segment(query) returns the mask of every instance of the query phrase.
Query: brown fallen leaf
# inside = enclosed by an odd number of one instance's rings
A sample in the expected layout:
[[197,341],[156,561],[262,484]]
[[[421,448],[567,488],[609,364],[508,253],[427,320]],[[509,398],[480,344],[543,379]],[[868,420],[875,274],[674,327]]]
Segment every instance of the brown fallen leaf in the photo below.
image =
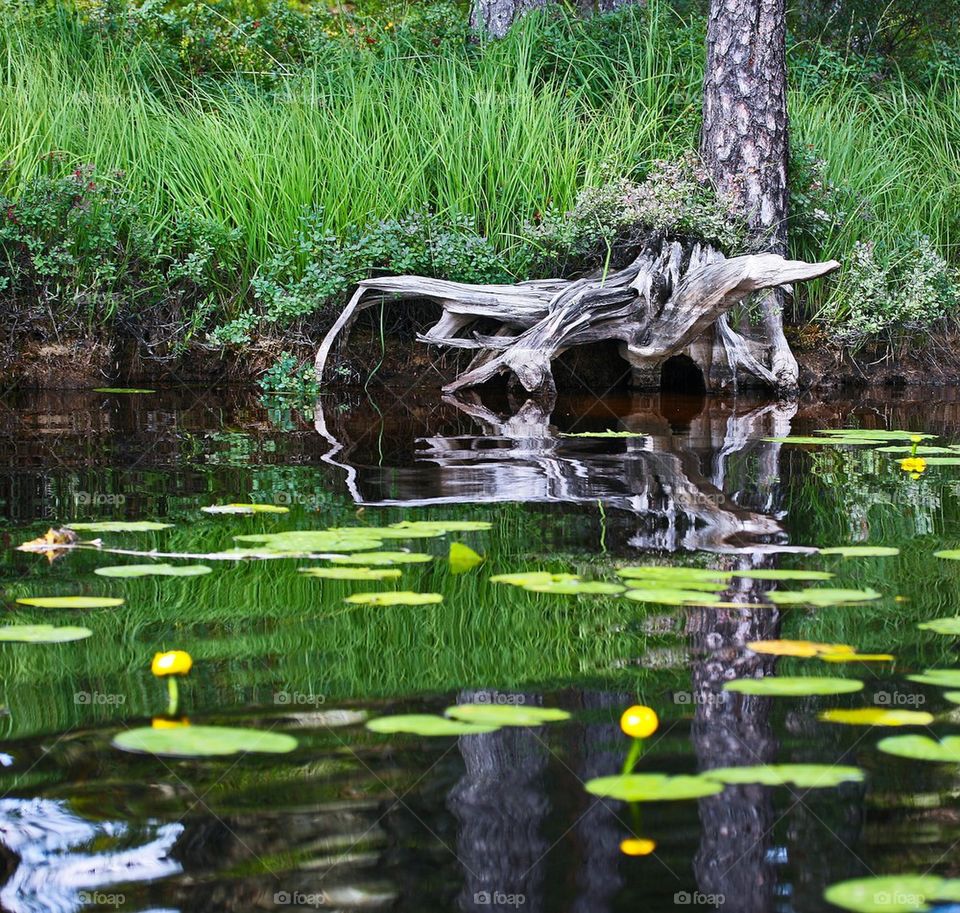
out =
[[79,541],[79,537],[74,531],[67,528],[50,529],[42,536],[19,545],[17,550],[32,552],[39,552],[45,555],[51,563]]

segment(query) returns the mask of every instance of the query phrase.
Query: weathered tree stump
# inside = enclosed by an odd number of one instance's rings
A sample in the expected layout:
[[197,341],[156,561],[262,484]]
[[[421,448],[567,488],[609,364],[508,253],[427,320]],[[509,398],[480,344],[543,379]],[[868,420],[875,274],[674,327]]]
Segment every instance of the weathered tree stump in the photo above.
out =
[[448,393],[480,385],[499,374],[511,373],[529,394],[547,399],[556,392],[550,362],[572,346],[608,340],[618,340],[622,356],[633,366],[635,386],[654,388],[660,385],[660,369],[667,359],[681,354],[689,356],[701,369],[707,389],[715,390],[745,381],[779,388],[784,386],[775,369],[783,361],[785,338],[752,338],[733,329],[725,317],[731,308],[754,292],[821,277],[839,268],[837,261],[814,263],[787,260],[776,254],[757,254],[727,258],[709,245],[651,235],[630,265],[613,273],[572,280],[554,279],[530,281],[512,285],[471,285],[416,276],[383,277],[363,280],[320,346],[316,358],[316,376],[322,384],[327,360],[335,341],[351,326],[360,311],[386,298],[431,300],[440,304],[444,312],[438,322],[418,339],[429,344],[477,351],[468,368],[443,389]]

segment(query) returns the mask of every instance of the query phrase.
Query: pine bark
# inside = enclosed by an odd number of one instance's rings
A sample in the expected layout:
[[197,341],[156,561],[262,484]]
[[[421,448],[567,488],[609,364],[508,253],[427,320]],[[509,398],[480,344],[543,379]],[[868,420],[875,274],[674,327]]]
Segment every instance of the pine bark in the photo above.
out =
[[[788,131],[785,35],[786,29],[785,0],[712,0],[707,33],[707,59],[704,86],[701,154],[718,188],[738,201],[762,249],[784,254],[787,247],[788,178]],[[770,347],[770,367],[782,388],[796,387],[798,367],[784,336],[782,317],[784,294],[777,290],[764,293],[761,299],[763,341]]]

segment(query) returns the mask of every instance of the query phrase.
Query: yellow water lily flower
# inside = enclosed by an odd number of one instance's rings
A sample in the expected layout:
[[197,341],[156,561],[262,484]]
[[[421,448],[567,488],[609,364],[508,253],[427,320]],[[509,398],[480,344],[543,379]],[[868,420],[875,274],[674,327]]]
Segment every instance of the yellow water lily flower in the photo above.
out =
[[165,717],[154,717],[151,722],[152,728],[157,729],[171,729],[188,727],[191,725],[189,719],[185,717],[178,719],[172,719]]
[[644,856],[652,854],[656,848],[656,842],[650,839],[644,838],[627,838],[620,842],[620,849],[623,854],[630,856]]
[[652,708],[642,705],[634,705],[627,709],[621,717],[620,723],[622,731],[629,736],[640,739],[646,738],[655,732],[660,724],[656,713]]
[[160,677],[175,675],[186,675],[192,667],[192,658],[187,652],[180,650],[174,650],[155,654],[151,666],[151,670],[154,675]]
[[917,477],[927,469],[927,461],[921,457],[909,457],[899,461],[902,470],[913,475],[913,477]]

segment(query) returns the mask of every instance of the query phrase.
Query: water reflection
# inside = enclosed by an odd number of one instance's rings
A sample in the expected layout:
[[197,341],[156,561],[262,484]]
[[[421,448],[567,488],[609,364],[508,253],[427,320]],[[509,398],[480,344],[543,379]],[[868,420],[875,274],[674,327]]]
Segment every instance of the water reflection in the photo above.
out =
[[758,543],[786,543],[778,484],[780,444],[763,439],[788,434],[797,404],[767,403],[752,407],[721,399],[634,396],[623,410],[607,415],[608,427],[638,436],[608,439],[570,436],[592,429],[594,423],[567,423],[572,430],[565,432],[533,400],[504,415],[474,396],[444,400],[476,424],[471,432],[418,437],[412,465],[365,465],[354,461],[350,431],[325,414],[321,400],[315,416],[317,432],[331,445],[324,461],[340,469],[353,501],[364,506],[422,506],[471,502],[521,501],[525,503],[594,504],[631,516],[635,527],[628,544],[639,549],[730,551]]

